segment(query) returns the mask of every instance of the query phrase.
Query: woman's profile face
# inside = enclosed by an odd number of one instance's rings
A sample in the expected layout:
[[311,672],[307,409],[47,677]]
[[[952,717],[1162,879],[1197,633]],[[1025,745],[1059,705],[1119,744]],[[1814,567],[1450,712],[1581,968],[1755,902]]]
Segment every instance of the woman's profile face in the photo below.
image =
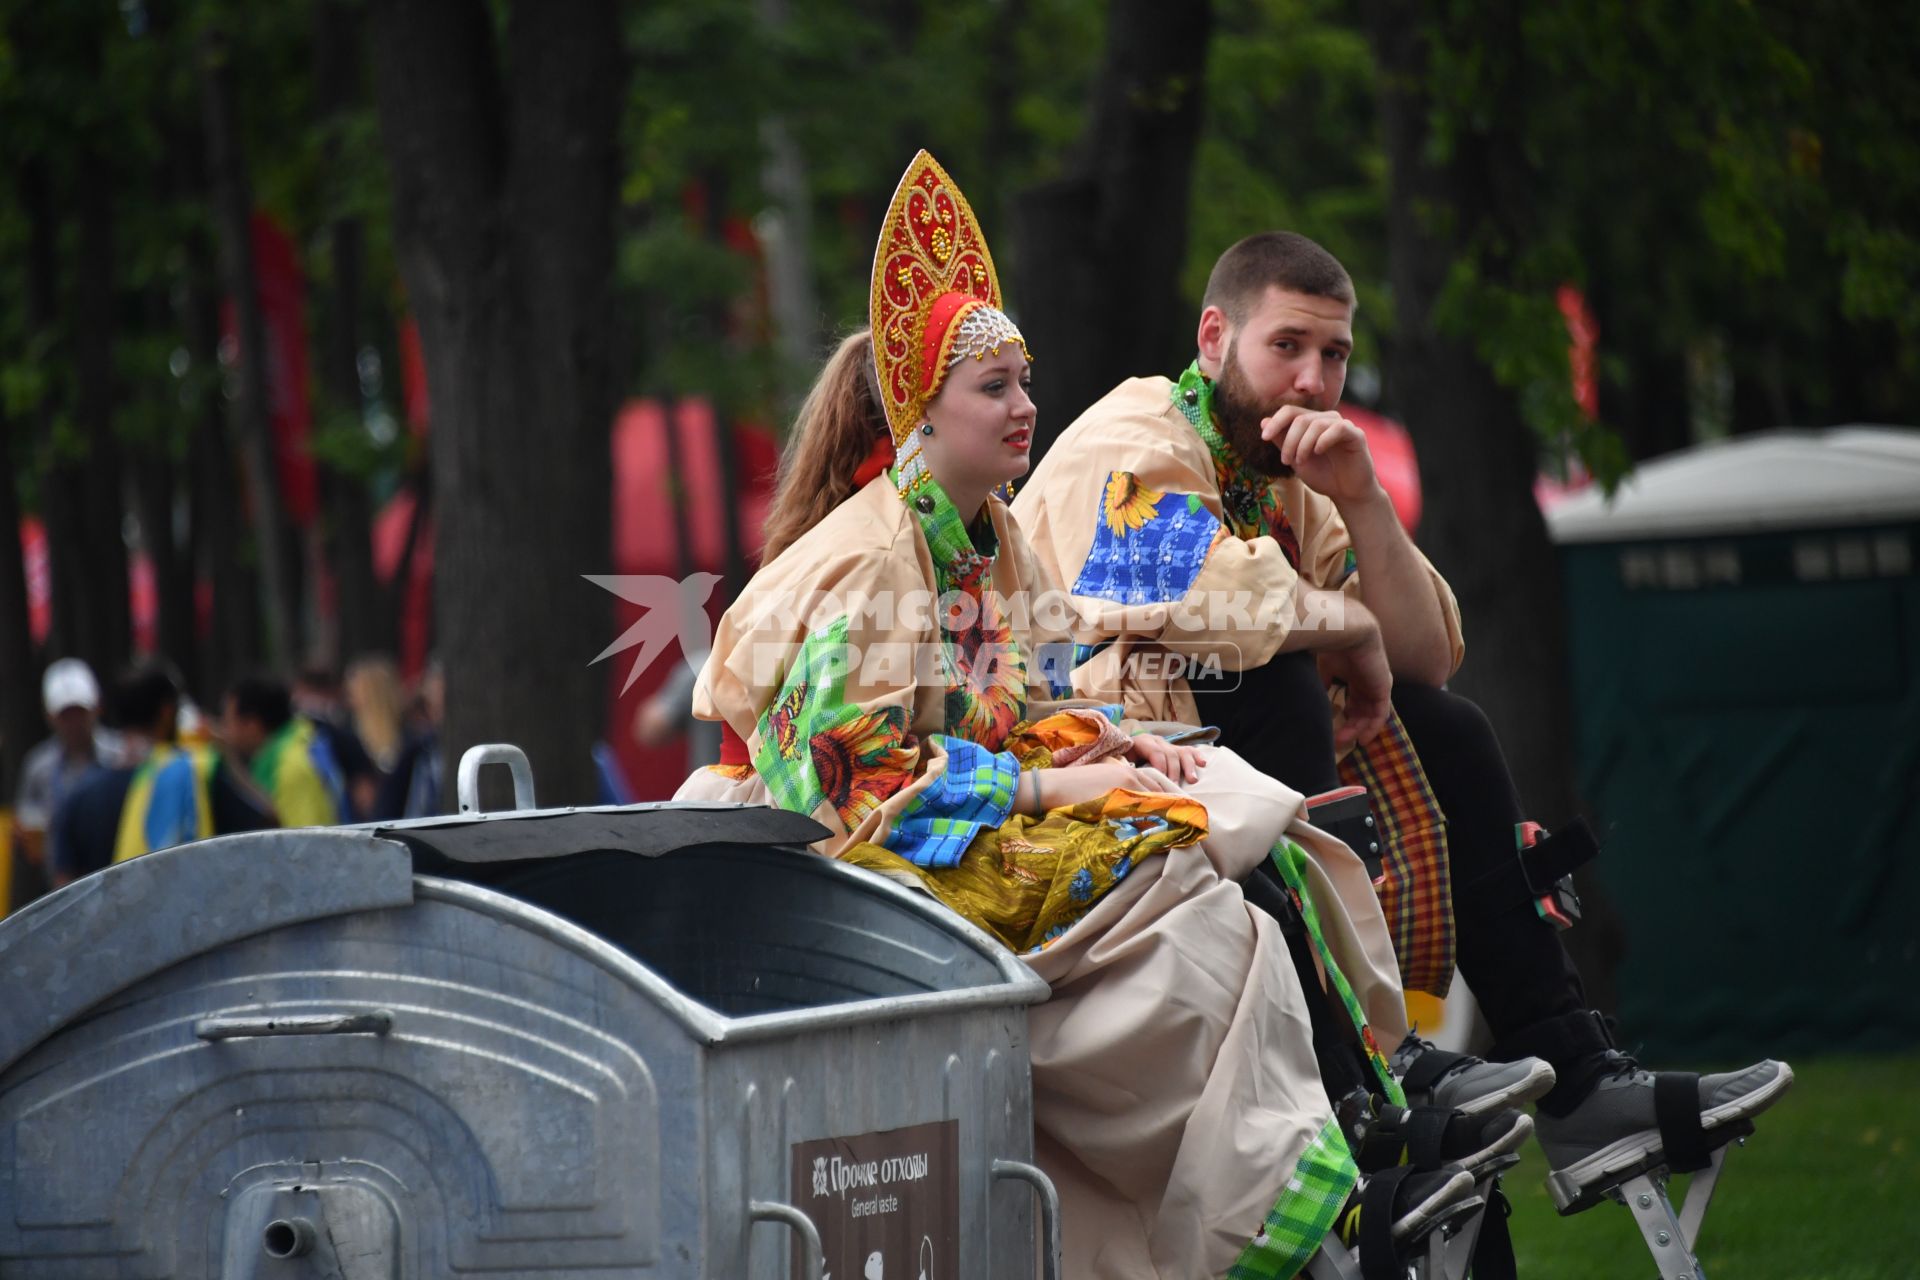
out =
[[1031,378],[1027,358],[1019,343],[1011,343],[981,359],[963,358],[951,368],[940,391],[925,411],[934,432],[923,440],[923,448],[933,477],[950,492],[986,492],[1025,475],[1030,466],[1030,449],[1038,411],[1030,396]]

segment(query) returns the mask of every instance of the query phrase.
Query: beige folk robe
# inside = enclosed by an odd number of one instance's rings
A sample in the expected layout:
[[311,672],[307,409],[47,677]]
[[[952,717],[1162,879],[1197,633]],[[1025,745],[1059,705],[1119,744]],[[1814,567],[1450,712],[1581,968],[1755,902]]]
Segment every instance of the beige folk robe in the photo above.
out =
[[[1342,844],[1297,820],[1302,797],[1223,750],[1209,749],[1209,763],[1195,785],[1158,784],[1200,800],[1208,812],[1208,835],[1199,845],[1146,859],[1046,950],[1023,957],[1053,991],[1030,1015],[1037,1158],[1062,1191],[1068,1276],[1124,1280],[1221,1276],[1272,1229],[1322,1212],[1295,1188],[1329,1168],[1352,1173],[1317,1072],[1301,982],[1274,921],[1246,904],[1238,885],[1284,836],[1308,851],[1307,883],[1326,941],[1379,1039],[1393,1045],[1406,1029],[1389,936],[1361,862]],[[758,574],[722,620],[696,692],[696,715],[724,721],[764,759],[762,732],[787,733],[778,714],[794,687],[795,665],[809,663],[807,636],[829,634],[848,649],[839,699],[862,728],[900,711],[912,736],[862,748],[879,765],[904,771],[903,785],[843,788],[842,805],[823,798],[809,811],[835,834],[815,847],[829,857],[861,840],[884,844],[965,750],[951,734],[946,691],[861,660],[861,649],[937,645],[938,624],[896,611],[885,619],[868,603],[932,591],[939,585],[923,529],[883,476],[864,487]],[[1004,504],[989,500],[998,546],[991,584],[1011,601],[1050,582]],[[676,798],[762,804],[779,801],[764,769],[699,770]],[[1011,645],[1024,655],[1059,639],[1014,608],[1008,611]],[[1027,687],[1025,715],[1045,715],[1049,689]]]
[[[1348,566],[1353,541],[1335,505],[1293,476],[1272,482],[1300,545],[1298,571],[1274,537],[1239,538],[1228,529],[1207,550],[1190,585],[1178,597],[1123,604],[1079,594],[1077,602],[1099,641],[1113,641],[1074,675],[1075,692],[1122,704],[1136,718],[1197,723],[1197,711],[1184,677],[1155,678],[1180,664],[1140,659],[1143,653],[1174,655],[1197,662],[1215,659],[1227,672],[1261,666],[1277,654],[1293,626],[1292,595],[1298,583],[1359,596],[1360,576]],[[1226,525],[1219,481],[1209,449],[1174,403],[1174,383],[1163,377],[1129,379],[1097,402],[1063,432],[1017,494],[1012,508],[1045,572],[1071,589],[1078,585],[1108,511],[1112,478],[1121,472],[1166,503],[1191,495],[1216,521]],[[1464,654],[1458,606],[1442,576],[1422,557],[1441,607],[1455,670]]]

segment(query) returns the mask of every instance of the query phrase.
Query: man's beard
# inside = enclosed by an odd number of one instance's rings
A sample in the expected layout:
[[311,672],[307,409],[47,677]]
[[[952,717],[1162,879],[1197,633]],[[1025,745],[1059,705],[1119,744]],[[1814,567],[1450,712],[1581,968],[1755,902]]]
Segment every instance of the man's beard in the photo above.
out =
[[1282,461],[1279,446],[1261,437],[1261,422],[1283,407],[1284,402],[1266,408],[1260,404],[1237,361],[1233,347],[1229,345],[1213,393],[1214,416],[1221,433],[1243,464],[1270,478],[1290,477],[1294,470]]

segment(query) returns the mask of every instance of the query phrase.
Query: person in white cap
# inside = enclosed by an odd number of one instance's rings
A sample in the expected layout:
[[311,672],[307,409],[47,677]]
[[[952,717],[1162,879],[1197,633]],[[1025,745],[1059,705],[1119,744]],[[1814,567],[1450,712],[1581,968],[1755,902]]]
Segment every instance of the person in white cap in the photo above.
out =
[[91,667],[79,658],[63,658],[49,665],[42,680],[43,705],[53,735],[33,748],[24,758],[15,808],[15,823],[20,853],[27,870],[24,884],[16,881],[15,898],[21,904],[43,890],[47,833],[55,810],[94,765],[112,759],[113,740],[98,724],[101,690]]

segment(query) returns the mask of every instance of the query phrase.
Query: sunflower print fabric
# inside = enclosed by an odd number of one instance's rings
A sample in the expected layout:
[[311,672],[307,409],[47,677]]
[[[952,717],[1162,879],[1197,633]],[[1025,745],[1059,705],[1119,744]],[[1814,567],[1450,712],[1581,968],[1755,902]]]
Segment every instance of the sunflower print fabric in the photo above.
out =
[[1162,492],[1147,488],[1132,473],[1117,471],[1110,474],[1104,490],[1103,513],[1105,525],[1116,537],[1123,537],[1140,528],[1156,515],[1158,502],[1165,496]]
[[806,638],[779,694],[760,721],[753,764],[777,804],[789,810],[810,814],[824,801],[830,804],[850,830],[908,782],[919,747],[909,731],[907,709],[896,704],[864,711],[843,701],[850,653],[847,641],[848,620],[844,617]]
[[986,592],[974,595],[973,621],[956,631],[946,631],[947,688],[945,723],[949,733],[998,750],[1025,713],[1028,668],[1014,640],[997,593]]
[[1145,486],[1131,472],[1112,471],[1102,491],[1093,544],[1072,592],[1124,604],[1165,603],[1186,597],[1217,540],[1223,535],[1222,524],[1196,494],[1164,493]]
[[940,622],[943,671],[946,687],[944,726],[948,733],[996,751],[1026,712],[1028,662],[1014,642],[1001,599],[990,583],[997,545],[992,542],[991,524],[984,524],[979,534],[989,545],[978,549],[959,515],[936,482],[923,486],[932,510],[917,514],[944,606]]

